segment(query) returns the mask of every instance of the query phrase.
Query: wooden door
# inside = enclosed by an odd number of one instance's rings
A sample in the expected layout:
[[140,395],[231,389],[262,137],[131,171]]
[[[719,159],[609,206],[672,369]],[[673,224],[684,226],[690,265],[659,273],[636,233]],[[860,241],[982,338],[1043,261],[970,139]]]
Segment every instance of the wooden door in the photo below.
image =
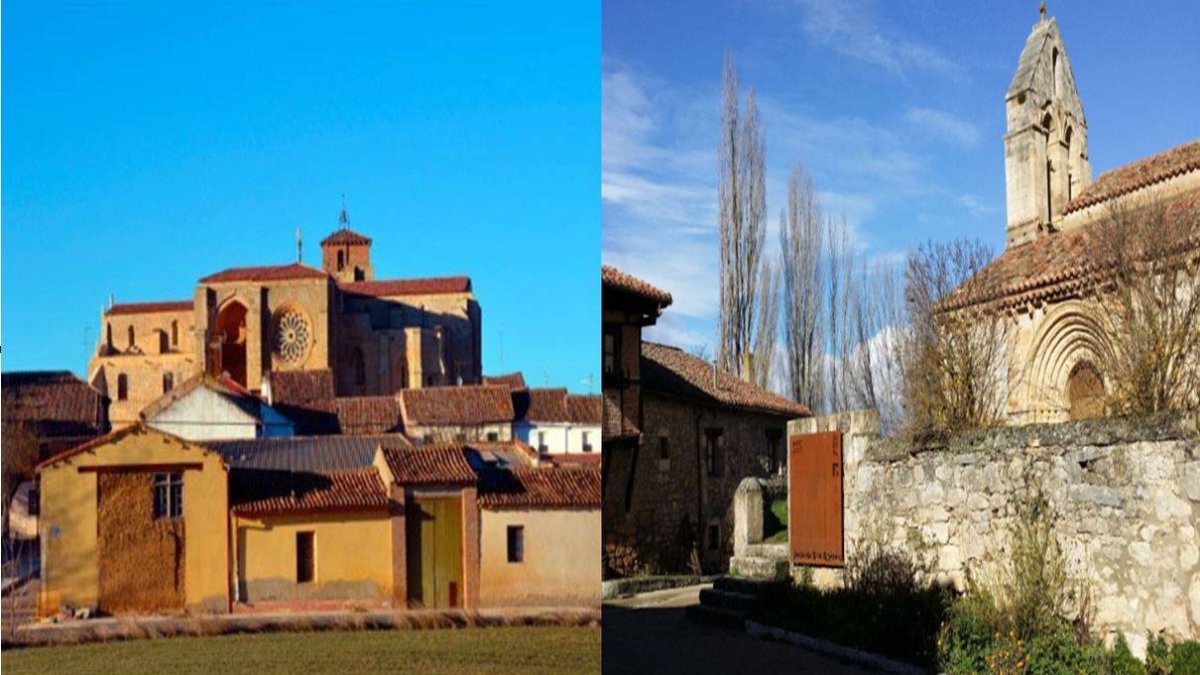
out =
[[456,608],[462,605],[462,530],[461,497],[418,497],[408,502],[407,527],[407,571],[410,607],[418,608]]
[[789,485],[789,545],[792,564],[840,567],[844,564],[842,449],[842,434],[836,431],[790,437],[788,463]]

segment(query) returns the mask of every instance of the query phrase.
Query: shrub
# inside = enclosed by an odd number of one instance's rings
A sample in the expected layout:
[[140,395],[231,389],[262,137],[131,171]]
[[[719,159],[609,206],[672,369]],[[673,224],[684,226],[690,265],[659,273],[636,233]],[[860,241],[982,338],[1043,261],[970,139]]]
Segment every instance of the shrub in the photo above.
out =
[[1174,645],[1171,651],[1171,669],[1172,675],[1200,675],[1200,642],[1193,640],[1189,640]]
[[1134,657],[1123,634],[1119,633],[1109,657],[1109,671],[1114,675],[1144,675],[1145,670],[1141,662]]
[[1148,632],[1145,665],[1146,675],[1171,675],[1170,648],[1163,634],[1154,635]]
[[938,663],[945,672],[962,674],[983,672],[987,666],[987,657],[1000,633],[995,628],[998,622],[998,611],[990,594],[984,588],[956,601],[949,610],[947,622],[942,626],[938,641]]

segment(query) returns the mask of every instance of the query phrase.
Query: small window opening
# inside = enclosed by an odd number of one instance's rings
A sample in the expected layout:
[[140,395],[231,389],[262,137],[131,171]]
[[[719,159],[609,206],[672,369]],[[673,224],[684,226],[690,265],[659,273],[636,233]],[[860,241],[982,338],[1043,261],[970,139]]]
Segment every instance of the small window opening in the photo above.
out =
[[314,581],[315,577],[314,532],[308,531],[296,533],[296,583],[310,583]]
[[117,400],[122,401],[127,400],[128,396],[128,378],[126,374],[122,373],[117,376]]
[[164,394],[170,392],[174,387],[174,373],[170,372],[164,372],[162,378],[162,388]]
[[524,527],[520,525],[511,525],[507,527],[507,559],[509,563],[521,563],[524,559]]
[[182,472],[154,473],[154,519],[173,519],[182,517],[182,509],[183,481]]

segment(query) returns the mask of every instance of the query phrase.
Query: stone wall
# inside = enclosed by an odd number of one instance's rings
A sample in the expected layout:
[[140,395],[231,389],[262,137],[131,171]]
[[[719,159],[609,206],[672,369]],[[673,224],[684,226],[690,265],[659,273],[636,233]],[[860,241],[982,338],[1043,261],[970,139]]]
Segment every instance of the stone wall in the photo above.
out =
[[915,447],[895,439],[879,440],[874,413],[855,413],[790,423],[789,434],[837,428],[844,430],[845,535],[848,557],[864,541],[879,540],[907,550],[919,545],[935,562],[938,576],[962,588],[968,580],[994,576],[1006,554],[1009,528],[1019,501],[1035,485],[1047,499],[1055,518],[1055,528],[1069,571],[1087,582],[1096,603],[1095,623],[1102,633],[1123,632],[1137,654],[1144,649],[1146,631],[1164,631],[1173,638],[1200,638],[1200,440],[1195,421],[1174,416],[1144,420],[1106,420],[998,428],[962,436],[941,447]]

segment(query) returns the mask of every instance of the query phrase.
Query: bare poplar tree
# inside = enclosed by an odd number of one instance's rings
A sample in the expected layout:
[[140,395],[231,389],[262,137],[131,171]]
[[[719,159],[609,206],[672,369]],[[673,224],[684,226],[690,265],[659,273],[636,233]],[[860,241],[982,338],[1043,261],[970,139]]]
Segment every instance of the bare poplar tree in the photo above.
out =
[[1170,204],[1119,201],[1111,205],[1103,220],[1092,225],[1091,246],[1099,271],[1096,287],[1100,319],[1104,322],[1110,345],[1098,355],[1107,386],[1105,397],[1109,415],[1144,415],[1169,410],[1200,409],[1200,211],[1183,199]]
[[784,360],[789,393],[794,400],[805,404],[815,411],[824,408],[825,390],[824,382],[825,338],[821,314],[824,280],[823,247],[822,240],[824,219],[811,179],[798,162],[789,175],[787,205],[780,218],[780,260],[782,304],[784,328]]
[[740,95],[735,63],[731,54],[726,53],[723,66],[723,96],[718,154],[718,190],[719,268],[721,280],[718,361],[723,369],[744,378],[751,378],[754,368],[756,315],[761,294],[757,292],[765,233],[765,144],[753,89],[747,94],[744,116],[740,109]]
[[770,388],[778,340],[778,321],[780,314],[780,268],[765,257],[761,264],[760,273],[757,321],[750,379],[754,384],[766,388]]

